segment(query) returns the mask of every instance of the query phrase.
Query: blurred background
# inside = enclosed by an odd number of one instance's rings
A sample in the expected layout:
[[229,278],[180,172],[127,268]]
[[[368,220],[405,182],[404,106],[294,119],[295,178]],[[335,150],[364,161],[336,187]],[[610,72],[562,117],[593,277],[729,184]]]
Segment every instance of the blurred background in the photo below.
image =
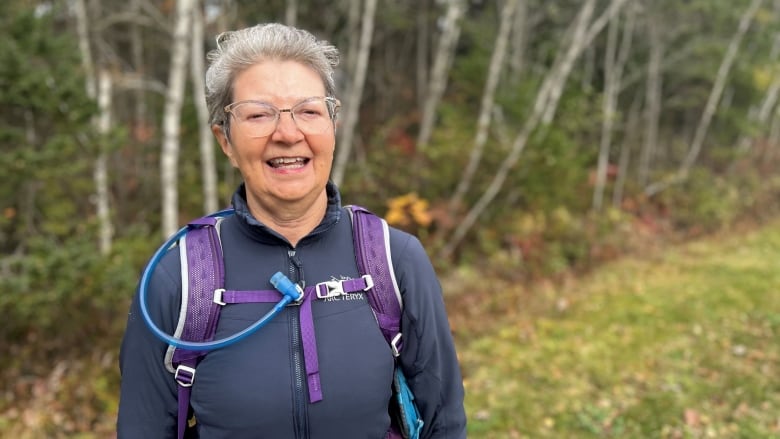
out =
[[471,437],[780,437],[780,349],[775,341],[780,333],[780,174],[780,0],[269,0],[261,2],[218,0],[4,0],[0,6],[0,315],[0,437],[112,437],[118,396],[117,354],[127,312],[141,269],[159,244],[188,220],[226,206],[240,177],[223,157],[207,125],[203,97],[204,58],[220,32],[265,21],[298,25],[337,45],[342,55],[336,78],[342,107],[333,176],[347,203],[364,205],[422,240],[440,274],[464,373]]

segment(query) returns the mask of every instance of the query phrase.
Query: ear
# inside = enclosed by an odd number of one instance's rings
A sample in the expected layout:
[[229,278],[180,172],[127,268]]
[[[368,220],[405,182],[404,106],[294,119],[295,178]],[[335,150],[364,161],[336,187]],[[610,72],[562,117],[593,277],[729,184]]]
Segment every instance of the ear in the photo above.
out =
[[228,158],[233,166],[237,167],[236,161],[233,155],[233,149],[231,145],[229,140],[225,134],[225,130],[223,129],[223,125],[213,124],[211,127],[212,132],[220,145],[223,152]]

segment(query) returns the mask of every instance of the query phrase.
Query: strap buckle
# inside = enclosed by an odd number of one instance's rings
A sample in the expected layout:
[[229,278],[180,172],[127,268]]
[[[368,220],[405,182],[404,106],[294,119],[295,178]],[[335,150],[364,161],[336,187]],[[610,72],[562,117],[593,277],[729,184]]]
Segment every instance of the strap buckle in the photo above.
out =
[[346,294],[345,293],[342,282],[333,280],[335,281],[329,281],[321,282],[315,285],[315,289],[316,293],[318,299],[323,299],[335,297]]
[[174,377],[178,384],[183,387],[190,387],[193,385],[195,373],[196,372],[195,368],[183,365],[179,365],[176,369]]

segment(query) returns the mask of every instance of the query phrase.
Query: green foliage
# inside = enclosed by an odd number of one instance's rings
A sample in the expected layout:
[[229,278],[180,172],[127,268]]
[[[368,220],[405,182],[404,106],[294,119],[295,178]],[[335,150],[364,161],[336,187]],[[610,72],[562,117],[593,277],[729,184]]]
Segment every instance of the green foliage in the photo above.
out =
[[52,19],[47,15],[36,15],[32,10],[23,9],[0,17],[0,27],[3,37],[0,41],[0,139],[7,145],[4,160],[0,161],[0,172],[8,182],[0,188],[0,207],[4,214],[0,226],[0,236],[5,237],[2,246],[5,251],[20,251],[27,243],[27,238],[57,241],[77,231],[80,225],[72,220],[85,210],[86,196],[89,186],[91,153],[95,151],[89,122],[95,110],[94,103],[87,98],[76,45],[70,35],[55,34]]
[[681,229],[692,229],[696,232],[707,232],[715,230],[730,223],[740,214],[742,195],[733,182],[713,174],[705,169],[699,168],[692,171],[688,179],[678,188],[673,188],[661,194],[659,198],[661,202],[671,206],[678,206],[670,211],[672,221]]

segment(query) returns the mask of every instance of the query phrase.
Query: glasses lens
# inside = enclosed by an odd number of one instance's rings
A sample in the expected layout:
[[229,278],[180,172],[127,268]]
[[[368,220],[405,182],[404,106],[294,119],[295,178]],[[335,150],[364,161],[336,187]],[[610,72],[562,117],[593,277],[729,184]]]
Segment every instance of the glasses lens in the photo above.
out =
[[243,130],[245,130],[246,134],[253,137],[261,137],[269,135],[275,129],[279,111],[274,107],[270,105],[257,102],[243,102],[233,107],[231,111]]
[[330,124],[330,115],[327,102],[324,98],[313,98],[304,101],[294,106],[291,110],[294,119],[299,129],[303,132],[309,134],[318,134],[327,130]]

